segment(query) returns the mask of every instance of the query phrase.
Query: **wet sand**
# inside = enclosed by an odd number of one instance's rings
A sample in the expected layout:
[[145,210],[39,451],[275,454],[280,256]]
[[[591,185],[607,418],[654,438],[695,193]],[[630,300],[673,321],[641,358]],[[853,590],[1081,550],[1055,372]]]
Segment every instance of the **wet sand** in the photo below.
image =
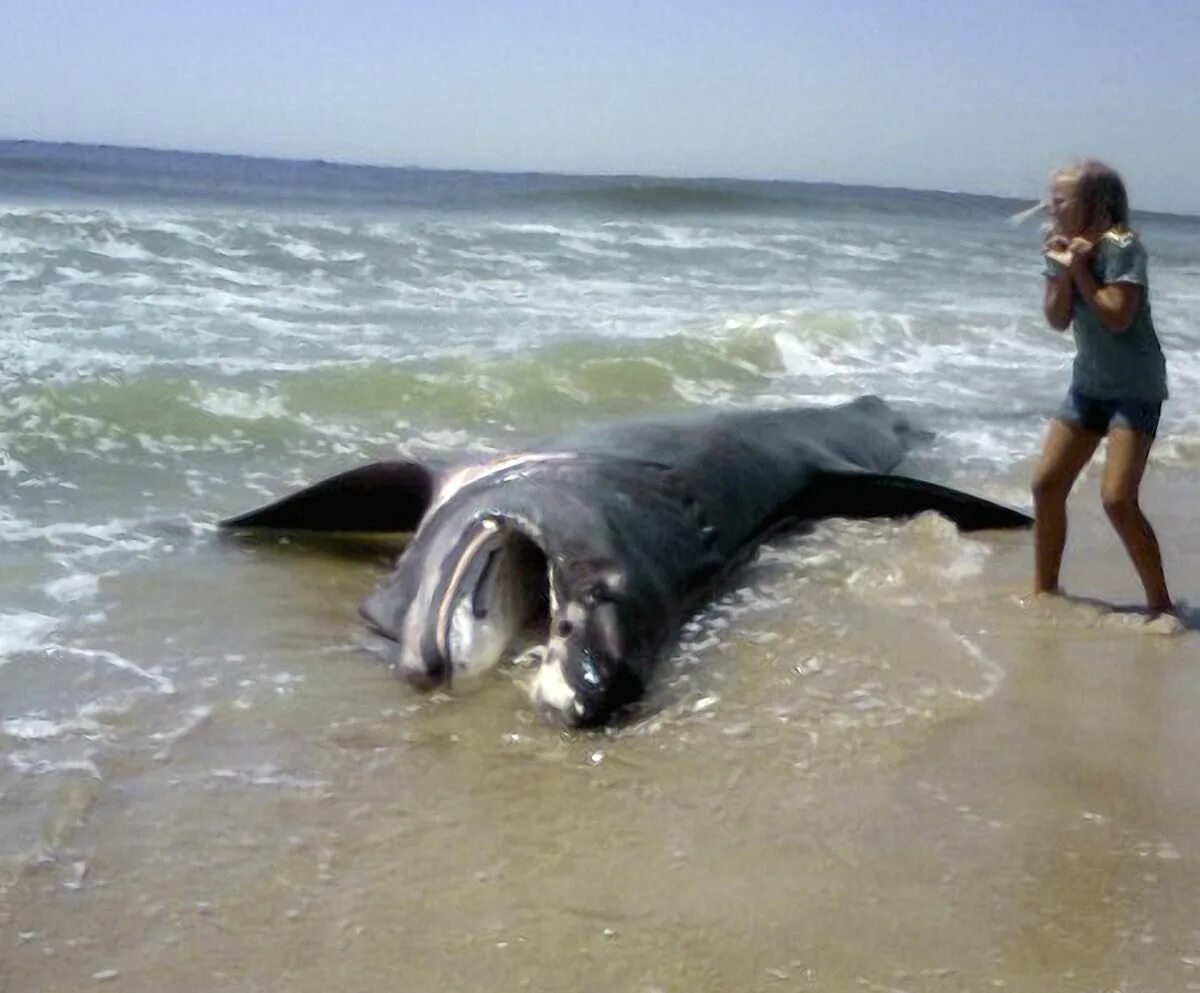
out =
[[[419,698],[361,657],[346,610],[377,575],[362,562],[228,549],[167,589],[160,574],[116,592],[143,605],[128,639],[170,627],[174,695],[148,688],[139,709],[95,717],[115,741],[94,775],[60,777],[44,787],[25,777],[0,802],[30,805],[28,838],[9,838],[0,867],[0,990],[45,993],[99,987],[133,991],[649,990],[1140,991],[1200,989],[1200,728],[1200,631],[1162,637],[1111,604],[1136,604],[1136,578],[1098,508],[1093,476],[1075,497],[1064,584],[1077,598],[1022,603],[1031,554],[1028,535],[986,535],[987,556],[978,572],[927,581],[947,545],[943,530],[913,522],[827,587],[811,586],[812,617],[784,609],[698,648],[701,665],[680,669],[662,714],[612,735],[568,735],[542,726],[506,677],[456,699]],[[1199,479],[1151,474],[1144,502],[1163,539],[1176,596],[1200,601]],[[890,547],[909,556],[902,576],[886,572]],[[252,610],[259,626],[228,621]],[[314,651],[314,632],[336,632]]]

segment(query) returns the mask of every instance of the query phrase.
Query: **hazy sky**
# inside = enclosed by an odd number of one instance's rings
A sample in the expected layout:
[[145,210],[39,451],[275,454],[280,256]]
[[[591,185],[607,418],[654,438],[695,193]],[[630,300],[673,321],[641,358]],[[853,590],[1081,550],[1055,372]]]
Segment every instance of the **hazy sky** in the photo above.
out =
[[1047,172],[1060,161],[1084,153],[1104,157],[1124,173],[1135,206],[1200,212],[1200,3],[1195,0],[978,0],[479,0],[0,0],[0,137],[66,140],[441,167],[812,179],[1025,195],[1040,194]]

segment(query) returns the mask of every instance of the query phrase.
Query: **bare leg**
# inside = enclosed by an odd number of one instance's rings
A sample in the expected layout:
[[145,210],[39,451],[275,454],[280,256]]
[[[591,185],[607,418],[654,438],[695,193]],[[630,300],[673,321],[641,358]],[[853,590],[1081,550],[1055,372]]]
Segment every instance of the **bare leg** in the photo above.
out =
[[1040,463],[1035,473],[1032,486],[1035,509],[1034,539],[1035,543],[1035,564],[1034,593],[1052,593],[1058,591],[1060,566],[1067,536],[1066,503],[1074,482],[1095,451],[1102,437],[1077,425],[1054,419],[1049,426]]
[[1173,611],[1173,605],[1165,580],[1160,549],[1155,533],[1140,508],[1138,500],[1139,489],[1153,440],[1151,436],[1126,428],[1115,428],[1109,433],[1108,449],[1102,479],[1102,500],[1106,513],[1125,546],[1144,587],[1150,612],[1156,614]]

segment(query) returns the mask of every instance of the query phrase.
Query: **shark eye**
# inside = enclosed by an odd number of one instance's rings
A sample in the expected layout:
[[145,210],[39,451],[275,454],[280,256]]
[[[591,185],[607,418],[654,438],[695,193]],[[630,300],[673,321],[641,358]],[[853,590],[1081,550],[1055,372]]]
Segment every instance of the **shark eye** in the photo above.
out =
[[596,582],[591,585],[583,595],[583,600],[588,607],[595,607],[601,604],[612,600],[612,591],[606,583],[602,582]]
[[573,624],[568,620],[560,620],[557,625],[557,634],[561,637],[568,637],[574,629]]

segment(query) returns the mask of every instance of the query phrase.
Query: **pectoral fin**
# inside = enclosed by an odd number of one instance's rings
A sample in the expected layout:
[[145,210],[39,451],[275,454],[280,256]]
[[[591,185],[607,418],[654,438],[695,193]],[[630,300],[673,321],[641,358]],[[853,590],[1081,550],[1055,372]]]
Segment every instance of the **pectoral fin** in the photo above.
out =
[[409,532],[415,530],[430,503],[434,489],[434,476],[425,465],[408,461],[386,461],[363,466],[328,478],[266,506],[220,522],[222,528],[266,528],[292,530],[367,532]]
[[937,512],[951,520],[963,531],[1030,527],[1033,519],[1018,510],[948,487],[907,477],[887,474],[831,473],[821,475],[806,488],[795,508],[798,517],[810,519],[833,517],[861,518],[878,517],[905,518],[929,511]]

